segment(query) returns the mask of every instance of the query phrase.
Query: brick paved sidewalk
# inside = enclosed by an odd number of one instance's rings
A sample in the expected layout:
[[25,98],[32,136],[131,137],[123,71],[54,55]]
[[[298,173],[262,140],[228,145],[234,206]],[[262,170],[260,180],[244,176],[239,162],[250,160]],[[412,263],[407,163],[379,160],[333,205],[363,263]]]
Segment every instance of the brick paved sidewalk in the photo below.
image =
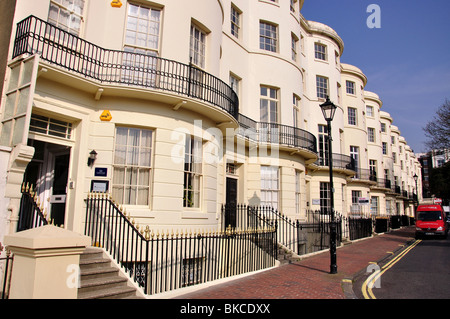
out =
[[360,240],[338,248],[337,255],[338,274],[334,275],[329,274],[330,264],[330,256],[328,251],[312,256],[298,262],[288,264],[249,276],[206,288],[176,297],[176,299],[344,299],[353,297],[343,290],[342,279],[351,279],[359,273],[364,272],[370,262],[377,262],[388,257],[402,249],[407,243],[413,241],[414,227],[406,227],[388,233],[382,234],[366,239]]

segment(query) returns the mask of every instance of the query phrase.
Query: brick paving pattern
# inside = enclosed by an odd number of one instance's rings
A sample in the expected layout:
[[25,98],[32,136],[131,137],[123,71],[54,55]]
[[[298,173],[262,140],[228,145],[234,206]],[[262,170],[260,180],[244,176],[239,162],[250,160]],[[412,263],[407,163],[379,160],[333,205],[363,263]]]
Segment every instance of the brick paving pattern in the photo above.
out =
[[343,299],[347,298],[342,287],[342,280],[352,278],[359,273],[364,272],[370,262],[377,262],[390,256],[404,247],[407,243],[412,241],[414,236],[414,227],[406,227],[400,229],[355,242],[337,249],[337,256],[338,274],[334,275],[329,274],[330,264],[330,256],[328,251],[315,255],[294,263],[288,264],[246,277],[206,288],[177,297],[179,299]]

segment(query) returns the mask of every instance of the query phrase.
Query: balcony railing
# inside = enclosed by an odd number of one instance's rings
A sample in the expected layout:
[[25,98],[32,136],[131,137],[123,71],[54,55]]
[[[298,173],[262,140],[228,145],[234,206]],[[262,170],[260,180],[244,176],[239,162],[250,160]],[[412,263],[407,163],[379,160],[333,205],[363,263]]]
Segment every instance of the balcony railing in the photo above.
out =
[[356,175],[352,178],[356,180],[369,181],[376,182],[377,180],[376,176],[370,171],[372,170],[359,168],[357,169],[356,170]]
[[227,112],[237,119],[239,111],[238,97],[231,87],[215,76],[196,68],[191,64],[186,64],[146,54],[104,49],[36,17],[30,16],[18,23],[13,54],[13,58],[23,54],[39,54],[41,59],[102,83],[128,85],[172,92],[209,103]]
[[[333,169],[343,169],[355,171],[355,163],[354,159],[350,156],[342,154],[333,153],[332,156],[332,161]],[[319,154],[319,159],[315,162],[316,165],[321,166],[329,166],[328,155],[324,153],[323,154]]]
[[243,136],[255,141],[262,143],[269,143],[288,146],[301,149],[305,149],[315,153],[317,153],[317,141],[314,135],[304,130],[289,126],[276,123],[257,122],[239,113],[238,119],[240,126],[240,134]]

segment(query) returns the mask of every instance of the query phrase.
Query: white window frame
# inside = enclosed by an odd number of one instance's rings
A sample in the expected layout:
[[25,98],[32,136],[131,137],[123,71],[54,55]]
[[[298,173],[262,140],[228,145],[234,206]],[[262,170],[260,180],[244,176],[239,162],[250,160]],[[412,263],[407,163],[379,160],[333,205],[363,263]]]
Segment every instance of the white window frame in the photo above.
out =
[[357,124],[357,109],[352,107],[349,107],[347,108],[348,112],[348,124],[351,125],[356,126]]
[[379,197],[377,196],[372,196],[370,199],[370,210],[371,214],[376,216],[378,215],[378,211],[379,207],[378,202]]
[[[162,10],[158,8],[136,4],[128,3],[127,18],[125,27],[124,46],[130,52],[142,53],[148,55],[155,56],[159,55],[160,38],[161,30]],[[132,12],[136,10],[136,15]],[[147,12],[146,16],[142,13]],[[131,22],[135,19],[135,23]]]
[[240,90],[241,78],[234,74],[230,72],[229,81],[230,82],[230,86],[234,91],[237,95],[239,98],[240,92]]
[[230,33],[237,39],[239,39],[241,34],[241,19],[242,11],[238,9],[235,5],[232,4],[231,7],[230,22],[231,26]]
[[297,170],[295,170],[295,194],[295,211],[297,215],[299,215],[301,211],[301,171]]
[[[51,0],[49,5],[48,18],[49,23],[66,31],[77,36],[80,36],[83,27],[84,19],[84,13],[86,5],[86,0],[66,0],[62,2],[68,2],[68,5],[64,5],[63,3],[57,3],[59,1]],[[61,13],[64,13],[67,18],[67,24],[62,21],[62,17]],[[56,19],[53,18],[52,10],[57,10],[57,15]],[[79,21],[79,28],[74,27],[74,20]],[[83,7],[77,6],[76,7],[75,2],[81,2],[83,5]]]
[[328,57],[327,50],[328,52],[327,46],[321,43],[316,42],[314,45],[315,55],[315,59],[324,61],[328,61],[327,55]]
[[320,98],[326,99],[326,98],[329,94],[329,79],[326,77],[318,75],[316,75],[316,83],[317,97]]
[[280,171],[279,167],[273,166],[261,166],[261,206],[269,206],[277,210],[279,209],[280,179]]
[[190,55],[191,63],[196,66],[204,70],[206,66],[206,58],[207,32],[202,29],[194,23],[191,23],[190,32]]
[[183,208],[192,208],[199,209],[201,208],[202,194],[202,180],[203,176],[202,174],[203,168],[202,170],[203,147],[201,139],[190,135],[186,135],[185,142],[184,176],[183,185]]
[[291,47],[292,57],[291,57],[293,61],[297,61],[298,53],[298,41],[299,43],[298,37],[294,34],[292,32],[291,37]]
[[328,182],[320,182],[320,210],[322,214],[329,214],[331,207],[330,188],[330,183]]
[[326,125],[319,124],[318,127],[318,138],[317,143],[318,141],[319,158],[319,162],[321,166],[327,166],[329,165],[328,158],[329,149],[328,140],[328,126]]
[[355,95],[355,82],[349,81],[347,79],[346,84],[346,93],[348,94]]
[[[151,203],[150,199],[151,189],[153,154],[153,149],[154,131],[149,129],[144,129],[129,127],[117,126],[115,131],[116,133],[114,145],[114,151],[113,174],[112,182],[113,198],[121,204],[135,206],[145,206],[149,207]],[[126,139],[125,144],[119,144],[119,130],[126,130]],[[134,145],[129,144],[132,132],[139,133],[138,139]],[[143,144],[144,133],[149,134],[149,140],[147,146]],[[133,188],[135,192],[134,200],[131,200]],[[143,197],[140,193],[142,191],[146,192],[147,196]],[[120,174],[124,175],[119,181]],[[148,175],[147,182],[144,174]],[[119,170],[123,170],[123,173],[119,173]],[[128,193],[128,200],[126,197]]]
[[293,127],[298,128],[300,128],[299,115],[300,117],[300,105],[301,99],[297,95],[293,94]]
[[370,142],[375,143],[376,142],[375,129],[376,128],[368,127],[367,130],[368,138],[368,142]]
[[260,21],[259,26],[260,45],[260,49],[263,50],[276,53],[278,52],[278,26],[275,24],[270,22],[264,21]]
[[358,175],[359,173],[359,147],[357,146],[352,146],[351,144],[350,149],[350,154],[351,158],[353,158],[355,165],[355,169]]
[[273,87],[261,85],[260,90],[260,121],[267,123],[278,123],[279,100],[278,97],[279,96],[278,89]]

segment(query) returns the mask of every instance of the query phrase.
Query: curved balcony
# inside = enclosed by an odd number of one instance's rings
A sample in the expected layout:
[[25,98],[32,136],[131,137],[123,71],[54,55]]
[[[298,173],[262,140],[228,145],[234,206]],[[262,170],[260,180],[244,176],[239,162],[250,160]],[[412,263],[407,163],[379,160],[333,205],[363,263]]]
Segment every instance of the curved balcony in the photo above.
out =
[[190,65],[146,54],[104,49],[36,17],[30,16],[18,23],[14,45],[13,58],[25,54],[38,54],[42,60],[79,74],[87,78],[106,84],[117,84],[170,92],[183,96],[203,101],[219,108],[237,119],[239,108],[238,97],[231,87],[218,78]]
[[352,181],[368,182],[369,183],[373,184],[377,183],[376,173],[375,175],[370,169],[356,168],[355,171],[356,172],[355,176],[352,177]]
[[[355,163],[354,159],[350,156],[342,154],[334,153],[332,155],[332,162],[333,170],[343,170],[352,171],[352,173],[356,173]],[[318,166],[324,167],[328,167],[329,163],[327,154],[323,153],[319,154],[319,158],[314,164]]]
[[308,152],[313,153],[315,158],[317,158],[317,141],[314,135],[304,130],[289,126],[275,123],[257,122],[239,113],[238,119],[240,127],[240,135],[245,137],[255,142],[275,144],[299,150],[304,150]]

